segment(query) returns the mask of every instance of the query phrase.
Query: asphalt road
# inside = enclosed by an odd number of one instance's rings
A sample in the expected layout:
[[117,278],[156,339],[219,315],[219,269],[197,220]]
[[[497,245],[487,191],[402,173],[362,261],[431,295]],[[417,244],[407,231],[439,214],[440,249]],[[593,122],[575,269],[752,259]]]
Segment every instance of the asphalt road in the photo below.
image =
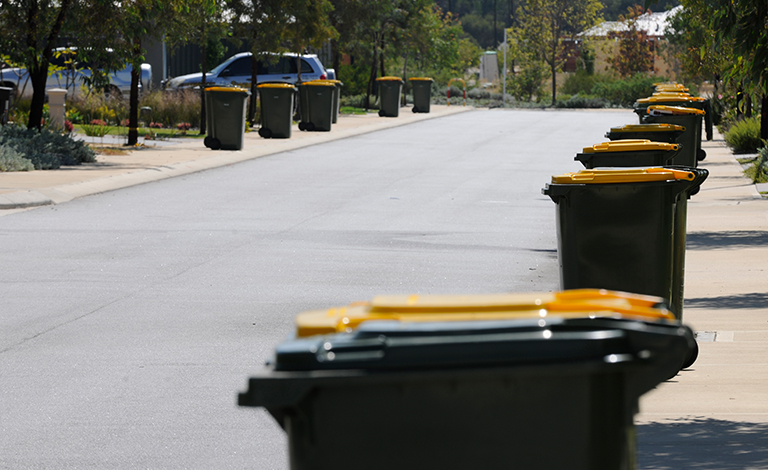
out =
[[285,436],[265,411],[236,407],[236,394],[245,389],[247,377],[268,359],[274,346],[290,334],[295,314],[388,293],[468,293],[546,291],[558,289],[554,203],[540,192],[551,175],[581,169],[572,158],[582,147],[603,141],[608,127],[636,122],[630,111],[559,112],[494,110],[471,112],[356,137],[166,181],[126,189],[0,217],[0,468],[21,469],[247,468],[287,469]]

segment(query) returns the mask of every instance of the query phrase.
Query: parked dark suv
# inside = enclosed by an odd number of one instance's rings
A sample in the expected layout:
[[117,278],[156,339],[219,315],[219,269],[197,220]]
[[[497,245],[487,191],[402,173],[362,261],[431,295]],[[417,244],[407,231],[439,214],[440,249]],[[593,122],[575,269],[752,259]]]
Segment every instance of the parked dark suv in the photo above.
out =
[[[206,76],[206,86],[238,86],[250,88],[252,55],[249,51],[234,55],[210,71]],[[298,81],[298,74],[297,53],[287,53],[282,55],[272,54],[275,60],[258,62],[257,83],[280,82],[294,84]],[[301,75],[302,81],[308,81],[328,78],[326,70],[316,55],[301,55]],[[163,82],[164,89],[172,90],[193,88],[199,88],[202,81],[202,73],[194,73],[169,79]]]

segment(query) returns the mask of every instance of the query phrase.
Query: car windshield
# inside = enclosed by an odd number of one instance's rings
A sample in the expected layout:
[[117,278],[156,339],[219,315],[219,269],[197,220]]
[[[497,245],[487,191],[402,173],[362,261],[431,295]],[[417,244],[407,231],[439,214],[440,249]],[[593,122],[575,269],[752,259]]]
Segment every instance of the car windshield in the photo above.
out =
[[217,75],[218,74],[227,66],[233,61],[229,60],[228,60],[220,64],[208,72],[211,74]]

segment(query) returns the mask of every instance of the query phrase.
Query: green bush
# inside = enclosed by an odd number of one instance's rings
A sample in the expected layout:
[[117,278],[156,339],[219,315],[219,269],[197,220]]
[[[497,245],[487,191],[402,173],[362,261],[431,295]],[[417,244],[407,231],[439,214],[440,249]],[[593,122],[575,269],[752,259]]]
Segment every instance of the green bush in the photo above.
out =
[[573,96],[563,95],[557,99],[556,108],[603,108],[608,107],[610,103],[603,98],[596,96],[585,94],[577,94]]
[[607,80],[601,75],[590,74],[583,70],[577,70],[579,71],[567,75],[560,90],[562,94],[574,95],[581,94],[590,94],[595,84]]
[[751,118],[746,118],[732,123],[729,127],[724,136],[726,144],[732,149],[734,153],[756,153],[757,149],[764,146],[763,142],[760,138],[760,119],[756,117]]
[[745,170],[745,174],[755,183],[763,183],[768,182],[768,147],[763,147],[758,150],[758,157],[752,165]]
[[165,128],[173,128],[180,123],[189,123],[194,127],[199,128],[201,107],[200,94],[194,90],[181,90],[172,92],[156,91],[141,96],[140,107],[147,107],[151,108],[151,112],[148,118],[151,122],[162,123]]
[[30,129],[12,124],[0,127],[0,145],[11,147],[25,158],[31,161],[35,169],[56,169],[63,165],[76,165],[95,161],[96,153],[82,141],[76,141],[65,135],[43,128],[42,130]]
[[0,172],[31,171],[35,169],[31,161],[23,157],[24,156],[12,147],[5,145],[0,145]]
[[661,77],[655,77],[642,74],[637,74],[627,79],[609,81],[603,81],[595,83],[590,94],[600,97],[608,101],[611,105],[625,107],[631,107],[637,99],[650,96],[653,84],[659,82],[666,80]]

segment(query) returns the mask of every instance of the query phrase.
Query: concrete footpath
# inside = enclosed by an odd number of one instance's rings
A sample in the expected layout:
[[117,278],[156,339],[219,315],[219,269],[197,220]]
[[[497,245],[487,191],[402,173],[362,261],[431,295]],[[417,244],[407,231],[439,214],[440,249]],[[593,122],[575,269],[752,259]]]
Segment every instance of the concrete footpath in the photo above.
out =
[[[700,165],[710,170],[710,177],[689,203],[684,322],[697,332],[700,352],[696,364],[642,397],[637,423],[639,469],[768,469],[768,262],[768,203],[742,174],[741,168],[718,134],[715,140],[703,143],[708,156]],[[471,110],[460,106],[433,106],[431,114],[414,114],[405,108],[398,119],[381,118],[374,114],[362,116],[342,116],[329,133],[294,131],[292,139],[261,139],[256,132],[247,133],[245,150],[235,152],[213,151],[205,148],[200,139],[183,140],[172,145],[146,146],[124,155],[98,157],[98,163],[52,171],[38,171],[26,173],[0,173],[0,216],[37,206],[65,202],[79,197],[177,176],[383,129]]]
[[[212,151],[204,146],[202,139],[176,139],[171,142],[140,139],[143,145],[123,155],[98,155],[96,163],[67,167],[50,171],[41,171],[0,173],[0,216],[25,208],[62,203],[76,198],[232,164],[264,156],[297,149],[424,120],[469,111],[471,107],[431,105],[430,113],[412,113],[410,108],[402,108],[399,118],[383,118],[374,113],[363,115],[341,115],[330,132],[301,132],[295,124],[290,139],[263,139],[255,131],[246,133],[243,151]],[[96,139],[97,144],[103,141]]]
[[768,200],[762,199],[755,186],[743,176],[741,168],[718,134],[714,141],[702,143],[708,157],[699,164],[711,172],[701,191],[689,201],[685,283],[685,300],[683,320],[697,332],[700,354],[692,367],[642,397],[637,420],[639,469],[768,469]]

